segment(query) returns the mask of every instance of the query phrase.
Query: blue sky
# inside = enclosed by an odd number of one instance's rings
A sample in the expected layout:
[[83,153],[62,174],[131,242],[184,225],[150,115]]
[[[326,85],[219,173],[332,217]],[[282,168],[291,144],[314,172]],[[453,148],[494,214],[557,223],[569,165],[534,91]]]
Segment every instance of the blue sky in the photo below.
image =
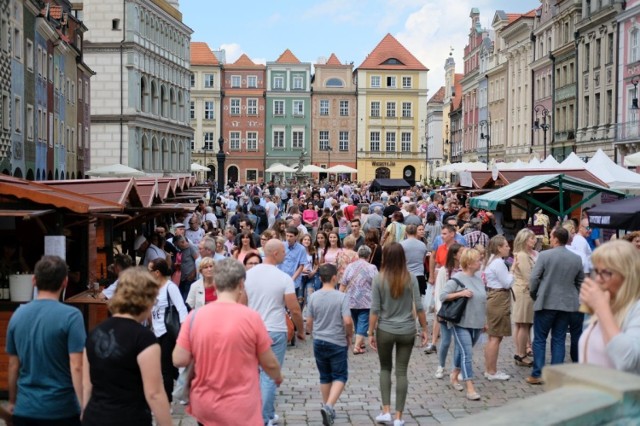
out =
[[284,0],[223,1],[198,0],[181,0],[180,5],[184,23],[194,30],[191,40],[207,42],[212,49],[225,48],[228,62],[233,62],[244,52],[256,62],[274,61],[288,47],[301,61],[315,63],[322,57],[328,58],[334,52],[342,62],[353,62],[356,68],[387,33],[391,33],[413,53],[430,71],[428,77],[429,97],[444,83],[444,63],[452,46],[457,72],[463,72],[462,54],[470,26],[469,14],[472,7],[479,7],[482,25],[489,28],[496,9],[510,13],[524,13],[540,5],[540,0]]

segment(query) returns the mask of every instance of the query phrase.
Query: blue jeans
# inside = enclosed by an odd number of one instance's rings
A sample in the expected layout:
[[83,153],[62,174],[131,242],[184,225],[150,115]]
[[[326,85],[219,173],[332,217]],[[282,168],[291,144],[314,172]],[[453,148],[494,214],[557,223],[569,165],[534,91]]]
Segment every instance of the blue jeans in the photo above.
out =
[[473,347],[478,340],[482,331],[482,329],[465,328],[454,325],[452,329],[450,330],[455,340],[456,348],[454,351],[454,368],[461,370],[463,380],[465,381],[473,379],[472,359],[473,351]]
[[355,332],[357,335],[366,336],[368,331],[369,325],[369,317],[370,309],[355,309],[351,308],[351,315],[353,320]]
[[[263,420],[265,425],[274,417],[275,409],[276,383],[260,368],[260,387],[263,407],[262,412]],[[281,368],[283,365],[287,342],[287,332],[269,332],[272,342],[271,348],[273,351]]]
[[348,379],[348,346],[341,346],[322,340],[314,339],[313,343],[314,355],[317,367],[319,372],[321,384],[328,384],[337,381],[346,383]]
[[565,345],[566,335],[572,314],[571,312],[567,312],[555,310],[541,310],[534,312],[534,320],[533,324],[534,330],[534,337],[532,346],[534,358],[532,377],[537,378],[541,377],[541,371],[545,364],[546,342],[550,331],[551,333],[551,364],[560,364],[564,362],[565,356]]
[[[452,336],[452,329],[447,328],[447,323],[444,321],[439,321],[440,325],[440,345],[438,351],[439,366],[445,367],[446,363],[446,360],[451,342]],[[454,361],[458,354],[458,350],[457,345],[454,344]]]

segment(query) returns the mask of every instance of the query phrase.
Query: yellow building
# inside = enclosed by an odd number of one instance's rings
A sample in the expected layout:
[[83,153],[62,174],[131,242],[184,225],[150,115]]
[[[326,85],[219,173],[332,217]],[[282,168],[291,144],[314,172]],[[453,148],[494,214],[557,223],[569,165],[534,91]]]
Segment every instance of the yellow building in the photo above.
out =
[[428,69],[391,35],[388,33],[355,71],[358,84],[357,93],[358,114],[357,151],[358,180],[370,180],[376,178],[403,178],[412,184],[419,179],[418,172],[425,169],[427,86],[427,77]]

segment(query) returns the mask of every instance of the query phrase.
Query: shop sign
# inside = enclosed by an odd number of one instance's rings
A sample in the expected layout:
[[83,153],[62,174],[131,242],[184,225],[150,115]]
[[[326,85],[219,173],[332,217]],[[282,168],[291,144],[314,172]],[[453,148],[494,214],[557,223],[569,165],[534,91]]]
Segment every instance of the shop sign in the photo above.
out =
[[377,161],[373,161],[372,164],[372,166],[377,167],[395,167],[395,162]]

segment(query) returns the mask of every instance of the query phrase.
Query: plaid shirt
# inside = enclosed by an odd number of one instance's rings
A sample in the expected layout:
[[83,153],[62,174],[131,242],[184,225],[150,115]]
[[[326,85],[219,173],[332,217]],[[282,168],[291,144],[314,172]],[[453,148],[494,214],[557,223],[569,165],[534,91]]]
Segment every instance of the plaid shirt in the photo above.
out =
[[478,230],[465,234],[464,237],[468,247],[472,248],[479,244],[480,244],[484,247],[488,247],[489,239],[488,235],[479,230]]

